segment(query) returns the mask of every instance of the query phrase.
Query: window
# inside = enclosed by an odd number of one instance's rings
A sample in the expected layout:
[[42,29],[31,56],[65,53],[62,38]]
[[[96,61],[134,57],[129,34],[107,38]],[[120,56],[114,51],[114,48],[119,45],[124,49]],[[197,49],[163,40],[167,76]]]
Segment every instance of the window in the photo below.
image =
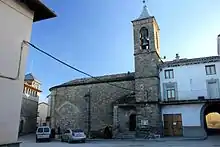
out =
[[209,65],[205,66],[206,71],[206,75],[211,75],[216,74],[216,70],[215,65]]
[[178,91],[177,82],[171,82],[167,83],[163,83],[163,98],[166,102],[167,99],[167,101],[172,100],[178,100]]
[[170,79],[174,78],[174,74],[173,69],[168,69],[170,70],[165,70],[165,79]]
[[[49,132],[51,130],[48,128],[44,128],[44,132]],[[44,127],[46,124],[47,123],[43,123]]]
[[167,92],[167,100],[175,100],[175,89],[168,89]]
[[38,128],[38,131],[36,131],[42,133],[43,132],[43,128]]

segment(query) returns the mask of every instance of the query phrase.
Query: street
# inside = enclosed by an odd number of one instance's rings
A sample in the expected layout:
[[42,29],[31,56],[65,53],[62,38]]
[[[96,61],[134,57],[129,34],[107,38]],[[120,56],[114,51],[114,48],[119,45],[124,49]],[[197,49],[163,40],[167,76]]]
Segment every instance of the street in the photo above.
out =
[[220,136],[210,137],[208,139],[204,140],[174,140],[176,139],[170,140],[161,140],[157,141],[139,140],[134,141],[128,140],[106,140],[92,141],[88,141],[85,143],[71,143],[73,144],[64,143],[57,141],[47,142],[35,143],[35,140],[33,136],[31,137],[23,137],[19,140],[23,142],[21,145],[21,147],[71,147],[79,147],[77,146],[86,147],[207,147],[216,146],[214,147],[220,146]]

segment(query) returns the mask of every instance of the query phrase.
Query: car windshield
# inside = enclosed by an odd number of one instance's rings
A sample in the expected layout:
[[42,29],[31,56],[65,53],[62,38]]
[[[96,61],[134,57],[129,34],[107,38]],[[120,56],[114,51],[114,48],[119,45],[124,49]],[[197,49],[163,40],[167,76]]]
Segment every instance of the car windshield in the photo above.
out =
[[83,130],[81,129],[76,129],[71,131],[75,132],[83,132]]
[[49,128],[44,128],[44,132],[49,132]]
[[43,128],[38,128],[38,132],[43,132]]

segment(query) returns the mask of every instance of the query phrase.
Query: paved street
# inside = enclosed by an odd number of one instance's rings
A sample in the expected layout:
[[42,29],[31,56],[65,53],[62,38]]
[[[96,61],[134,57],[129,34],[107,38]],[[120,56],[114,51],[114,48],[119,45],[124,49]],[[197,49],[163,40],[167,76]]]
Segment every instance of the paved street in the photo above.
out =
[[181,140],[183,141],[173,139],[173,140],[168,139],[170,140],[152,141],[143,141],[145,140],[139,141],[130,141],[110,140],[90,141],[84,144],[85,143],[74,143],[70,144],[66,143],[62,143],[58,141],[53,141],[49,143],[45,142],[37,143],[36,144],[33,136],[31,137],[23,137],[19,140],[23,142],[21,145],[21,147],[71,147],[79,147],[77,146],[84,147],[213,147],[220,147],[220,136],[210,137],[206,140]]

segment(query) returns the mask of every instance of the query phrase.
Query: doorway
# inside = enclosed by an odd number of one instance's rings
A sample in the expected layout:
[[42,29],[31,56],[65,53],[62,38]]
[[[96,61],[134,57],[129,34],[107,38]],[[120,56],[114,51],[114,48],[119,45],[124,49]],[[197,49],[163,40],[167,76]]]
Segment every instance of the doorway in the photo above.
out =
[[21,134],[23,132],[24,120],[20,120],[19,129],[19,134]]
[[135,131],[136,129],[136,114],[131,114],[129,118],[129,131]]
[[182,126],[182,118],[181,114],[165,114],[163,115],[164,123],[164,136],[181,136],[183,135]]

